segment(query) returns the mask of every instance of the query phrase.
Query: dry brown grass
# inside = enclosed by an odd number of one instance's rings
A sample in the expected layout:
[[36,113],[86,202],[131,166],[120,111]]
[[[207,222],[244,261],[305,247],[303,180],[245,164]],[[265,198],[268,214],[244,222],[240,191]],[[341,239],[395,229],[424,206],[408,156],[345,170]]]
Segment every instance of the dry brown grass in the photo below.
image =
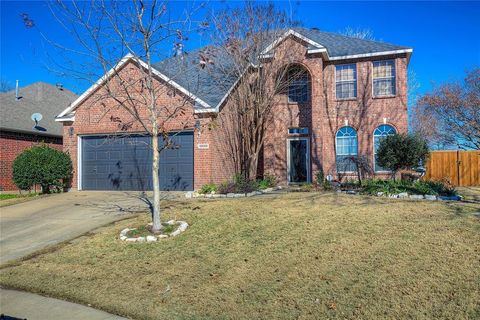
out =
[[326,318],[375,319],[379,318],[452,319],[480,318],[480,219],[471,214],[479,210],[477,204],[418,202],[333,194],[295,193],[268,198],[236,199],[221,201],[189,201],[169,203],[163,219],[175,218],[188,221],[192,226],[181,236],[150,244],[129,244],[117,240],[121,228],[147,222],[148,216],[122,221],[80,241],[65,245],[57,251],[35,257],[12,268],[4,269],[0,276],[1,286],[18,288],[93,306],[107,311],[137,319],[223,319]]
[[466,199],[464,200],[472,201],[476,201],[480,203],[480,186],[472,186],[468,187],[458,187],[457,189],[460,194]]

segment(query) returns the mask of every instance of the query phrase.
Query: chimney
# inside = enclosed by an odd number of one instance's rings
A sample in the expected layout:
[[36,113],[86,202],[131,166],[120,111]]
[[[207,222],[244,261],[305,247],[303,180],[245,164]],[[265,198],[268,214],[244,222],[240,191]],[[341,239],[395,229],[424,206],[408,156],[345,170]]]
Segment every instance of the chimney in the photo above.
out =
[[15,94],[16,100],[19,100],[20,99],[19,94],[19,80],[16,80],[16,85]]

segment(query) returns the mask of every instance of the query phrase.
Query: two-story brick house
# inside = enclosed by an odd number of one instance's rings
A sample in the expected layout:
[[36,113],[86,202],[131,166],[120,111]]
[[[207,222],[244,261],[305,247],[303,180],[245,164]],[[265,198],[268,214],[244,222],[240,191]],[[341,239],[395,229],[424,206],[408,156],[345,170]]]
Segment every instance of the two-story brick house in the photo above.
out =
[[[351,175],[353,170],[352,157],[364,157],[380,176],[386,172],[375,163],[375,147],[384,135],[407,132],[407,66],[413,49],[385,43],[348,37],[312,29],[296,28],[288,31],[264,52],[267,56],[270,50],[281,50],[282,46],[289,47],[291,68],[303,68],[305,76],[295,81],[292,89],[285,93],[273,110],[271,120],[261,157],[260,172],[275,174],[280,184],[311,182],[319,170],[334,177]],[[182,132],[174,137],[177,147],[162,151],[160,177],[163,190],[195,190],[206,183],[224,181],[233,175],[233,165],[225,146],[230,142],[218,126],[229,107],[229,96],[235,88],[235,79],[230,79],[231,87],[217,87],[208,72],[200,67],[181,72],[180,65],[192,65],[197,56],[193,53],[186,57],[168,59],[154,65],[158,84],[166,88],[164,95],[158,97],[158,102],[166,107],[182,104],[186,111],[166,124],[167,129]],[[74,165],[73,188],[104,190],[127,189],[151,189],[151,153],[139,146],[148,144],[130,143],[149,141],[140,125],[133,123],[119,133],[119,122],[128,123],[131,116],[109,99],[98,99],[106,82],[112,80],[113,74],[124,74],[133,79],[144,63],[128,55],[114,68],[81,96],[56,118],[64,124],[64,148],[71,154]],[[171,94],[172,90],[179,94]]]

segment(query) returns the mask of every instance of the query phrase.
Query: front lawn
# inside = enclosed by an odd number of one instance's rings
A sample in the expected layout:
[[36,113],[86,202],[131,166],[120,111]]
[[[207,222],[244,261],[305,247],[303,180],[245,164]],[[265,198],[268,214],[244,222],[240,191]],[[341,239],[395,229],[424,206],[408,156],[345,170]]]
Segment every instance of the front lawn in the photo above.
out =
[[0,194],[0,201],[6,200],[14,198],[17,198],[21,196],[22,195],[16,194]]
[[32,258],[0,273],[0,284],[5,287],[12,287],[85,304],[134,319],[290,319],[294,318],[427,319],[469,319],[480,318],[480,219],[472,213],[479,211],[478,204],[399,200],[328,193],[292,193],[269,197],[214,200],[193,200],[164,204],[163,219],[185,220],[191,225],[182,235],[152,243],[126,243],[118,240],[120,229],[148,223],[148,216],[124,220],[49,253]]
[[33,199],[34,199],[34,197],[38,196],[38,193],[29,193],[21,194],[17,193],[13,194],[3,193],[1,194],[0,195],[0,207],[4,206],[18,203],[27,201]]

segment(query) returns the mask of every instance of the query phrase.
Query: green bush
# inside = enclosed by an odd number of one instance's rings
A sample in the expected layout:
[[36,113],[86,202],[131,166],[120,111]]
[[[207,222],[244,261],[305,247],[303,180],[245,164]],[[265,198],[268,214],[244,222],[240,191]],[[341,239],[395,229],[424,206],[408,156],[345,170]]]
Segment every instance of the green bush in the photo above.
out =
[[323,171],[324,170],[319,170],[316,174],[315,176],[316,178],[315,182],[318,187],[322,187],[324,189],[322,190],[328,191],[333,190],[333,186],[332,182],[327,180]]
[[199,193],[204,194],[209,194],[213,192],[217,192],[218,188],[217,185],[213,184],[207,184],[203,185],[199,191]]
[[17,187],[23,190],[29,189],[35,185],[41,185],[43,193],[50,193],[51,189],[61,190],[71,178],[72,172],[72,163],[68,154],[49,147],[45,145],[33,147],[24,151],[14,160],[13,167],[13,180]]
[[259,184],[256,181],[247,179],[240,175],[235,175],[231,181],[221,183],[218,187],[218,193],[222,194],[233,193],[248,193],[256,190],[259,188]]
[[425,163],[429,153],[429,149],[426,140],[417,135],[397,134],[382,138],[377,151],[377,160],[378,165],[391,171],[394,179],[396,172],[402,169],[410,169],[419,165],[419,163]]
[[424,192],[420,194],[428,194],[446,196],[453,196],[458,194],[458,193],[454,186],[448,184],[440,181],[416,181],[413,186],[416,190]]
[[325,176],[323,170],[319,170],[316,174],[315,176],[316,178],[316,182],[318,186],[319,184],[319,186],[323,184],[326,179],[325,180]]
[[396,194],[404,192],[411,194],[450,196],[456,195],[457,193],[454,187],[448,185],[442,182],[434,181],[418,181],[414,182],[405,180],[401,181],[373,179],[369,179],[364,181],[361,192],[366,194],[375,195],[379,192],[382,192],[386,195]]
[[259,190],[263,190],[265,189],[274,187],[276,184],[276,178],[272,175],[265,174],[264,179],[260,180],[257,181],[257,187]]

